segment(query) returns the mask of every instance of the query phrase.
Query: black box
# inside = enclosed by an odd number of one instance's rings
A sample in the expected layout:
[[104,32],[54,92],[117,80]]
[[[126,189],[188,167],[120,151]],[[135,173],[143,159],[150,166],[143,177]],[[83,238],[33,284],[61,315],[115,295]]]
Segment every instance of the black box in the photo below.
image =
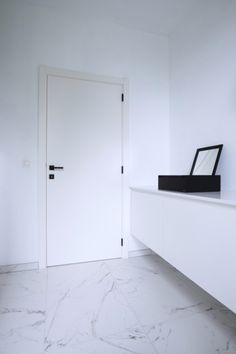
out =
[[175,191],[182,192],[216,192],[220,191],[221,187],[221,175],[159,175],[158,178],[158,186],[159,190]]

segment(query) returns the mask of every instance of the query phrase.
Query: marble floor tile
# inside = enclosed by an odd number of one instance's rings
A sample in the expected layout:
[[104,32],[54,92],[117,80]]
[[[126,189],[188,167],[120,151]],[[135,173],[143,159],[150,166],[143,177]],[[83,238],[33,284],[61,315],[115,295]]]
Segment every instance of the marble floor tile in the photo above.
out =
[[158,257],[154,256],[135,258],[121,262],[117,260],[110,262],[109,267],[116,280],[130,307],[135,312],[140,323],[146,328],[145,332],[149,337],[154,345],[158,353],[163,354],[190,354],[236,353],[236,316],[197,286]]
[[63,267],[49,269],[48,274],[48,280],[46,314],[47,312],[45,339],[44,347],[45,353],[71,353],[71,354],[83,352],[94,353],[123,353],[155,353],[154,347],[144,332],[141,326],[133,312],[129,307],[125,298],[119,290],[106,262],[92,263]]
[[16,354],[20,353],[29,354],[40,354],[42,353],[45,324],[45,307],[46,285],[46,272],[42,271],[30,271],[26,272],[21,272],[5,274],[0,274],[0,354]]
[[226,325],[217,310],[209,310],[203,312],[199,312],[187,317],[173,317],[167,321],[161,322],[153,326],[149,331],[149,335],[158,352],[158,353],[175,354],[181,353],[182,354],[211,354],[216,353],[220,354],[227,353],[231,354],[236,353],[236,336],[235,325],[229,326]]
[[0,274],[0,354],[124,354],[128,353],[141,354],[236,354],[236,315],[231,312],[157,256],[143,256],[125,260],[121,259],[64,266],[48,268],[44,271],[29,271],[5,274]]

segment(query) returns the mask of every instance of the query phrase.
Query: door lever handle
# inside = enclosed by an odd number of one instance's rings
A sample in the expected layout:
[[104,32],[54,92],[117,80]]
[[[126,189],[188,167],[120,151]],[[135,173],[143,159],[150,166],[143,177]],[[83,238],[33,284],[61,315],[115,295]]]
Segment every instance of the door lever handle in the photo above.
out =
[[64,168],[65,167],[59,166],[49,165],[49,170],[63,170]]

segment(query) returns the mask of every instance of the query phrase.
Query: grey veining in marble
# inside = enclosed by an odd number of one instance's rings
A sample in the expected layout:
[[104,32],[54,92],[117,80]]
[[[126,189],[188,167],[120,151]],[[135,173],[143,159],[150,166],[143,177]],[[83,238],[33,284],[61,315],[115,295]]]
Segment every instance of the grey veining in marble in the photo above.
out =
[[39,267],[37,262],[33,262],[31,263],[27,263],[12,265],[4,265],[0,266],[0,274],[5,273],[18,272],[30,270],[37,270]]
[[157,256],[144,256],[122,260],[122,259],[49,268],[44,271],[32,271],[4,274],[0,275],[0,354],[124,354],[128,353],[141,354],[236,354],[236,316]]

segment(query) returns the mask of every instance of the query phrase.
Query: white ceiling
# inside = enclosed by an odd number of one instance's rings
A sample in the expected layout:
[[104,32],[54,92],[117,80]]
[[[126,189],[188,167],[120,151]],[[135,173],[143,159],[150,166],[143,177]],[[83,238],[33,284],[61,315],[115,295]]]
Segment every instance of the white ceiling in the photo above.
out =
[[27,0],[28,3],[33,3],[38,5],[61,6],[67,10],[76,11],[84,13],[102,20],[107,20],[129,28],[159,34],[168,35],[180,24],[197,3],[205,0]]

